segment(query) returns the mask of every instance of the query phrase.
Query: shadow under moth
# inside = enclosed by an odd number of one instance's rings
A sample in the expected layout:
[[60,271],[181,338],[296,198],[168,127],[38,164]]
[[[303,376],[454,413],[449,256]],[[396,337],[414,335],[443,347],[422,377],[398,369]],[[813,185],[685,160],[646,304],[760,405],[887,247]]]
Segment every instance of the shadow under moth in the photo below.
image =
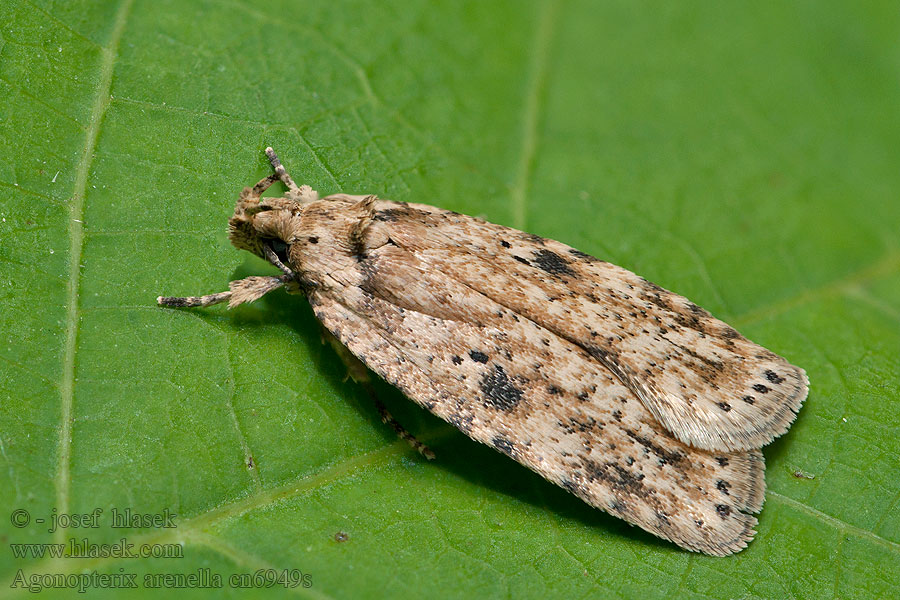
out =
[[[699,306],[630,272],[561,243],[432,206],[342,194],[321,198],[308,186],[296,186],[271,148],[265,149],[275,172],[241,193],[228,226],[232,244],[267,260],[282,270],[282,276],[250,277],[229,283],[229,291],[200,297],[159,297],[158,304],[173,307],[205,306],[227,301],[230,307],[255,300],[279,287],[305,295],[356,380],[367,383],[367,368],[467,435],[502,452],[590,504],[687,549],[720,556],[740,551],[753,538],[765,491],[763,447],[788,429],[808,392],[806,372],[746,338]],[[383,420],[430,458],[430,451],[402,428],[378,402]],[[279,179],[288,189],[282,197],[260,197],[263,192]]]

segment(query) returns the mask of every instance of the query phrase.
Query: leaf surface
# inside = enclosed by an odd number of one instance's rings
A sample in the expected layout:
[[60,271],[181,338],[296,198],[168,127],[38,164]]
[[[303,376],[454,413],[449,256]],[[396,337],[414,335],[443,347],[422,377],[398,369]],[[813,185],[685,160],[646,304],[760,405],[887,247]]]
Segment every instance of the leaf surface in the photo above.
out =
[[[271,3],[15,0],[0,5],[0,443],[0,596],[12,592],[19,573],[133,573],[149,597],[160,573],[219,573],[230,595],[296,594],[314,597],[430,596],[764,598],[896,597],[900,564],[900,353],[899,155],[900,151],[900,19],[893,3],[755,3],[744,6],[573,1]],[[239,190],[269,172],[261,150],[272,144],[296,179],[323,192],[376,193],[385,198],[429,203],[564,241],[682,294],[808,371],[812,392],[791,431],[766,449],[768,493],[756,540],[742,553],[725,559],[689,554],[598,511],[418,409],[385,384],[378,389],[397,418],[436,450],[438,460],[426,463],[395,437],[320,338],[306,301],[278,292],[238,310],[171,311],[155,307],[155,296],[220,292],[231,279],[273,270],[229,246],[224,228]],[[65,543],[69,538],[112,544],[124,536],[133,543],[183,544],[184,558],[21,558],[9,544]],[[296,569],[310,576],[311,587],[232,589],[229,574]],[[113,529],[112,509],[177,514],[175,528]],[[85,514],[101,508],[100,527],[47,530],[51,512]],[[32,521],[17,528],[7,516],[26,510]]]

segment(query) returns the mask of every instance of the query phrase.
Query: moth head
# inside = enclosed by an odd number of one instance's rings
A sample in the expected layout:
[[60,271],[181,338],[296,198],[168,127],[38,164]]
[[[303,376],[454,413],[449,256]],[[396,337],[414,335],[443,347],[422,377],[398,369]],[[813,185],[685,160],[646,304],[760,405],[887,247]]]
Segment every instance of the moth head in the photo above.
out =
[[[235,247],[252,252],[263,259],[267,259],[265,249],[268,245],[283,262],[288,263],[287,250],[292,242],[306,199],[302,194],[307,191],[308,186],[302,186],[299,193],[289,193],[280,198],[269,197],[261,198],[250,188],[245,188],[238,199],[233,216],[229,219],[229,239]],[[308,188],[308,192],[314,195],[314,191]]]

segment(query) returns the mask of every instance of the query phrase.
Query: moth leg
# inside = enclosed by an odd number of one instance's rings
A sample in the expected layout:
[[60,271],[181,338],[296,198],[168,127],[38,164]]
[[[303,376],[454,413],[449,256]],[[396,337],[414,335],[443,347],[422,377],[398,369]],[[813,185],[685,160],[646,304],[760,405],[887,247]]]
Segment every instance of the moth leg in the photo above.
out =
[[383,403],[378,399],[374,389],[368,384],[363,385],[367,390],[375,405],[380,415],[382,422],[392,427],[397,435],[402,439],[408,442],[412,448],[413,448],[429,460],[433,460],[435,456],[434,452],[410,433],[398,422],[394,418]]
[[268,244],[263,246],[267,258],[273,265],[277,267],[288,277],[294,279],[296,274],[288,267],[284,265],[272,248]]
[[157,299],[158,305],[172,308],[195,307],[203,307],[218,304],[226,301],[230,299],[232,295],[231,290],[219,293],[206,295],[199,297],[195,296],[181,297],[169,297],[159,296]]
[[190,307],[203,307],[217,304],[228,301],[228,308],[232,308],[246,302],[251,302],[258,299],[267,293],[276,289],[294,280],[293,276],[284,275],[279,277],[270,276],[266,277],[252,276],[239,280],[229,282],[229,291],[197,297],[193,296],[187,297],[168,297],[158,296],[157,301],[160,306],[177,308]]
[[410,433],[398,422],[394,418],[377,396],[376,392],[372,386],[368,370],[362,362],[354,355],[329,331],[323,325],[322,330],[323,343],[328,341],[346,366],[350,378],[363,386],[374,403],[383,423],[389,425],[400,438],[408,442],[411,447],[431,461],[435,458],[434,452]]

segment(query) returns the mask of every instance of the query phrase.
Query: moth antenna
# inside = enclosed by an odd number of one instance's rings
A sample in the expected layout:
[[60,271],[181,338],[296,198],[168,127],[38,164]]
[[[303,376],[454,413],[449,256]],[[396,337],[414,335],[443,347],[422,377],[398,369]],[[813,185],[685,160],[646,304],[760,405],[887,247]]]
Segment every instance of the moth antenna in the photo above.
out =
[[273,174],[264,178],[255,184],[248,195],[248,198],[258,201],[262,193],[266,191],[272,184],[279,180],[278,174]]
[[[267,147],[265,152],[275,171],[274,177],[283,182],[288,189],[287,197],[292,199],[302,204],[307,204],[319,200],[318,193],[309,186],[305,185],[298,186],[287,172],[277,155],[271,147]],[[261,180],[260,184],[264,183]]]
[[285,167],[281,163],[277,155],[272,147],[266,147],[265,152],[272,166],[275,171],[275,175],[286,185],[291,192],[299,193],[300,189],[291,177],[286,171]]

